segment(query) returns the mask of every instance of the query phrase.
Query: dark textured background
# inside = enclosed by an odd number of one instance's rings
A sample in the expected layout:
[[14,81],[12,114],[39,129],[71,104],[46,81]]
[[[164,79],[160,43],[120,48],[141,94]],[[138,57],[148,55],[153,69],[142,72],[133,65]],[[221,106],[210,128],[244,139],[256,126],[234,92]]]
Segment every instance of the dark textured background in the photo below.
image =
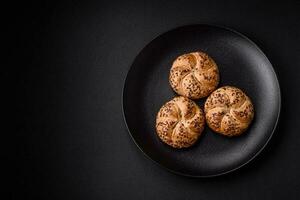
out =
[[[9,192],[13,199],[238,199],[300,199],[300,193],[300,116],[300,97],[299,93],[300,79],[300,1],[285,1],[279,4],[275,3],[215,1],[167,1],[146,2],[134,1],[129,2],[99,1],[90,2],[68,1],[53,3],[27,3],[11,5],[12,21],[7,29],[13,38],[8,51],[11,56],[17,87],[14,91],[17,102],[16,125],[17,133],[12,145],[16,150],[12,157],[14,166],[12,183]],[[157,166],[140,152],[129,136],[123,121],[121,103],[122,88],[127,71],[138,52],[155,37],[168,30],[179,26],[194,23],[216,24],[232,28],[246,35],[260,46],[272,63],[278,75],[282,91],[282,112],[278,128],[266,149],[250,164],[235,172],[221,177],[202,179],[188,178],[175,175]]]

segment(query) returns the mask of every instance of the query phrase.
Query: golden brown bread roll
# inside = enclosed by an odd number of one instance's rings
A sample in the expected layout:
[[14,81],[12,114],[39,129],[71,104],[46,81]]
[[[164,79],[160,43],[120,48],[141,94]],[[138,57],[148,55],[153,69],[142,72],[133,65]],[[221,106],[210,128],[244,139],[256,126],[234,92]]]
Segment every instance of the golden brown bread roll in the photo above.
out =
[[174,61],[170,71],[169,80],[170,84],[174,91],[180,95],[193,99],[197,99],[208,96],[211,92],[215,90],[219,82],[219,73],[218,68],[216,64],[213,59],[203,52],[194,52],[186,54],[180,56]]
[[225,86],[218,89],[211,94],[207,99],[204,106],[206,121],[209,127],[216,132],[226,136],[236,136],[242,134],[248,127],[252,120],[254,116],[254,110],[252,102],[249,98],[244,92],[237,88],[229,86]]
[[188,147],[194,144],[197,140],[201,134],[204,128],[205,122],[204,114],[201,109],[197,106],[195,102],[183,96],[179,96],[174,98],[162,106],[159,111],[156,118],[156,130],[159,137],[162,141],[171,146],[175,148],[181,148]]

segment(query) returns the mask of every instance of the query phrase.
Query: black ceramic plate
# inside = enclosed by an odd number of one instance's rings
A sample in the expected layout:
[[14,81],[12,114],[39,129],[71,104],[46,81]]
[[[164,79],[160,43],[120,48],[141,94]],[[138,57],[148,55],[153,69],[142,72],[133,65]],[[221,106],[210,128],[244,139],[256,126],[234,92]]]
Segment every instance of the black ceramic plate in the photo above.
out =
[[[137,145],[147,156],[157,163],[172,171],[183,175],[199,177],[216,176],[235,170],[252,160],[265,146],[271,137],[277,124],[280,111],[280,90],[278,80],[271,64],[262,51],[251,41],[244,36],[230,29],[207,25],[192,25],[178,28],[162,34],[147,45],[138,55],[134,61],[128,73],[123,90],[123,107],[124,117],[130,134]],[[211,131],[207,126],[201,137],[193,147],[185,149],[174,149],[161,142],[156,134],[155,127],[156,114],[162,105],[176,95],[171,88],[168,81],[169,71],[173,61],[178,55],[199,50],[208,53],[216,62],[220,71],[220,86],[231,85],[242,89],[252,100],[255,107],[255,117],[250,127],[241,137],[227,138]],[[203,108],[205,98],[196,102]]]

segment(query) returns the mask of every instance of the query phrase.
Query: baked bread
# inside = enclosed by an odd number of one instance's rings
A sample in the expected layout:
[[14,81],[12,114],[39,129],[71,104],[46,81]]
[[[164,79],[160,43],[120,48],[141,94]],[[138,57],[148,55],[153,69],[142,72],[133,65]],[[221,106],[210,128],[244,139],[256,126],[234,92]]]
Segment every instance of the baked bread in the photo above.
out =
[[180,56],[174,61],[170,71],[169,80],[170,84],[174,91],[180,95],[193,99],[197,99],[202,98],[208,96],[211,92],[215,90],[219,82],[219,73],[218,68],[216,64],[213,59],[203,52],[194,52],[186,54]]
[[252,102],[249,98],[244,92],[237,88],[229,86],[224,86],[214,91],[207,99],[204,106],[206,121],[209,127],[214,131],[223,135],[228,136],[237,136],[243,133],[247,129],[251,122],[254,116],[254,110]]
[[162,141],[171,146],[175,148],[184,148],[189,147],[195,143],[201,134],[204,128],[205,124],[205,119],[204,114],[201,109],[197,106],[195,102],[187,98],[182,96],[178,96],[173,99],[162,106],[159,111],[156,118],[156,128],[157,134]]

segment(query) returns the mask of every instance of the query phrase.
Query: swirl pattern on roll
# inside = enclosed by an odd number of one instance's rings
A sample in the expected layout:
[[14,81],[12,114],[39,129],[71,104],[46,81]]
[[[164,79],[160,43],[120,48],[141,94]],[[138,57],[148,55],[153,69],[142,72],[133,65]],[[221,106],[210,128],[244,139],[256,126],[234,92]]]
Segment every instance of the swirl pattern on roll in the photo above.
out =
[[194,144],[197,140],[201,134],[204,128],[205,123],[205,119],[204,114],[201,109],[197,106],[195,102],[183,96],[179,96],[164,104],[160,109],[157,115],[156,120],[156,128],[157,134],[162,141],[171,146],[175,148],[185,148],[190,146]]
[[226,136],[236,136],[241,134],[247,129],[251,122],[254,116],[254,108],[252,103],[249,97],[241,90],[235,87],[225,86],[218,89],[211,94],[207,99],[205,103],[204,109],[205,113],[206,121],[209,127],[216,132]]
[[215,90],[219,82],[219,73],[218,68],[216,64],[212,58],[203,52],[191,52],[193,53],[184,54],[180,56],[174,61],[170,71],[169,80],[170,84],[174,91],[180,95],[193,99],[197,99],[202,98],[208,96],[211,92]]

